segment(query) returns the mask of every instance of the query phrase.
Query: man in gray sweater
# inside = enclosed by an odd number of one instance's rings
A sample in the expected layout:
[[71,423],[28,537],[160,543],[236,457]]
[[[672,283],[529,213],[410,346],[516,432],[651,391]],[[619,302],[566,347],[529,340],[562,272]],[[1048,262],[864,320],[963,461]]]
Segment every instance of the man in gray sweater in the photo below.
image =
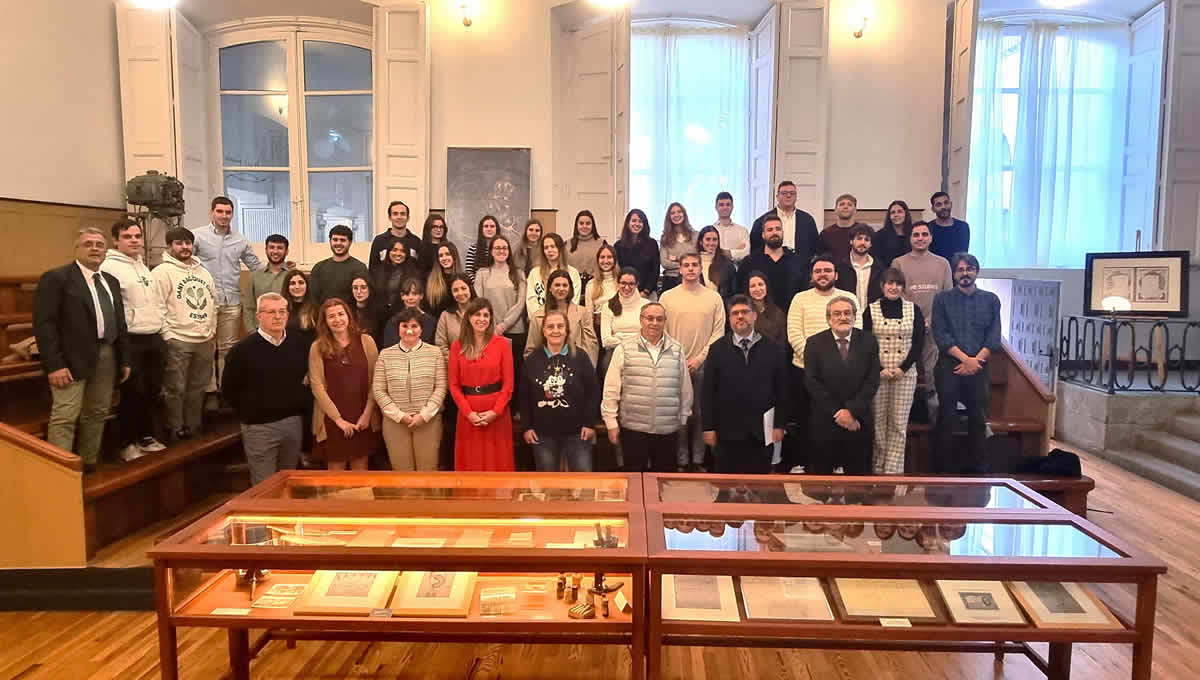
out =
[[920,309],[927,325],[924,344],[918,366],[918,385],[924,388],[927,394],[933,394],[933,370],[937,362],[938,352],[931,330],[933,300],[939,292],[952,289],[954,285],[949,263],[946,259],[929,251],[932,240],[930,228],[926,222],[921,221],[914,223],[910,237],[911,252],[893,259],[892,266],[903,273],[906,283],[904,295]]

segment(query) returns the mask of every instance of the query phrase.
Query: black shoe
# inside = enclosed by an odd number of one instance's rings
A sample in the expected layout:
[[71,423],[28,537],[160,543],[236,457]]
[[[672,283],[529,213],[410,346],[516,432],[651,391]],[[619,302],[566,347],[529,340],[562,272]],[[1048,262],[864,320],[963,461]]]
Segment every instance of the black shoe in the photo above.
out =
[[173,438],[176,442],[191,439],[193,434],[190,428],[185,426],[177,429],[174,433]]

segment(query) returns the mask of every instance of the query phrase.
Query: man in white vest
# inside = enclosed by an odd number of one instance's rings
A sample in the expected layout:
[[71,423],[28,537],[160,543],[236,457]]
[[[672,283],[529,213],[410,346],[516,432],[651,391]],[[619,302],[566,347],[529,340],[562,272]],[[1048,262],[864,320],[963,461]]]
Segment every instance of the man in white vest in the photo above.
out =
[[675,472],[678,433],[692,413],[693,389],[684,352],[680,344],[665,333],[666,311],[660,303],[648,303],[640,312],[641,334],[624,341],[614,349],[605,381],[600,411],[611,443],[622,447],[626,471],[641,472],[650,464],[652,470],[659,472]]

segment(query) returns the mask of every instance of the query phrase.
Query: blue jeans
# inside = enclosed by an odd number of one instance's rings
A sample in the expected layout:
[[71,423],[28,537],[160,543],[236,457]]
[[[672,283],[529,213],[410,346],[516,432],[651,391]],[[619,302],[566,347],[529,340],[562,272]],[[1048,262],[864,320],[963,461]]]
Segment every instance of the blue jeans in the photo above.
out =
[[533,445],[533,453],[537,470],[541,472],[555,472],[560,470],[560,457],[565,457],[568,471],[575,472],[590,472],[592,468],[592,455],[594,442],[582,440],[578,434],[555,436],[539,435],[540,442]]

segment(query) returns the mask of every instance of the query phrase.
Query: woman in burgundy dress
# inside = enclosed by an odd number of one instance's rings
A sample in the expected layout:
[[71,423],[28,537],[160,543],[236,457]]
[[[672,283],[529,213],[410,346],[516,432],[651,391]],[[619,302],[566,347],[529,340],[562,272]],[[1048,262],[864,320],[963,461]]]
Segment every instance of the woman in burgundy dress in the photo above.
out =
[[512,422],[509,409],[514,383],[512,348],[509,340],[495,333],[492,304],[485,298],[477,298],[469,303],[465,311],[467,323],[451,346],[449,356],[449,390],[458,408],[455,448],[455,470],[514,471]]
[[317,316],[317,338],[309,351],[309,378],[315,401],[313,425],[315,459],[326,461],[330,470],[367,470],[368,457],[379,448],[381,420],[371,395],[374,367],[378,352],[372,336],[358,328],[348,304],[340,298],[331,298],[322,305]]

